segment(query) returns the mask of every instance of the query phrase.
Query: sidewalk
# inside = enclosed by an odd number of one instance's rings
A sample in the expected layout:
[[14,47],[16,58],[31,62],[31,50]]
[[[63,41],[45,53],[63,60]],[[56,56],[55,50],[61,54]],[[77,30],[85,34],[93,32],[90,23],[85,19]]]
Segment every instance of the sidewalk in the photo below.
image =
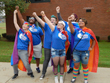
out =
[[[0,62],[0,83],[54,83],[54,76],[52,71],[52,67],[48,67],[47,71],[46,76],[43,80],[40,80],[39,78],[41,74],[42,73],[37,73],[35,69],[36,67],[36,65],[35,64],[31,64],[31,67],[33,71],[35,77],[33,78],[32,78],[28,76],[27,77],[27,72],[25,72],[19,71],[19,76],[15,79],[13,80],[11,79],[14,74],[13,73],[13,68],[14,67],[10,66],[10,63]],[[88,82],[91,83],[110,83],[110,68],[103,68],[99,67],[98,70],[98,72],[97,73],[93,73],[89,72]],[[72,73],[70,74],[65,74],[65,76],[64,83],[72,83],[70,82],[72,78]],[[74,83],[83,83],[83,74],[82,69],[80,73],[82,73],[78,76],[77,77],[76,82]],[[44,65],[40,64],[40,68],[42,71],[42,66]]]

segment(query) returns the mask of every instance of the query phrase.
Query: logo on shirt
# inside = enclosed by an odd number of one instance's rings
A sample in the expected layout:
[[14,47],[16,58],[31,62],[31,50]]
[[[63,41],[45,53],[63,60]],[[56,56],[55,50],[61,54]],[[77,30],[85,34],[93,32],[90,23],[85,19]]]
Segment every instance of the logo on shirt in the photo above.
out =
[[58,37],[62,39],[62,40],[66,40],[66,36],[62,34],[61,35],[61,31],[58,35]]
[[37,29],[32,27],[30,27],[29,30],[33,32],[37,32]]
[[27,39],[23,33],[22,32],[19,36],[20,39],[22,40],[26,40]]
[[70,33],[71,32],[69,27],[68,25],[67,29]]
[[77,36],[80,40],[83,35],[83,38],[81,39],[87,39],[88,37],[88,35],[86,34],[82,35],[80,32]]

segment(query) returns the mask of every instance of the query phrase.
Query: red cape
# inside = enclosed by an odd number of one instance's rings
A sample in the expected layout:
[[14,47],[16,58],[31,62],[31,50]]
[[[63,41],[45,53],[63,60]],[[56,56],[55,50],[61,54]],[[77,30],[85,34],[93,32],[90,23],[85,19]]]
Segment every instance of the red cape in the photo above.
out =
[[[91,72],[95,72],[96,74],[98,65],[99,55],[99,48],[97,40],[95,35],[92,30],[86,27],[82,29],[84,30],[82,31],[89,32],[87,33],[91,34],[91,36],[95,39],[96,43],[93,49],[93,50],[90,51],[90,55],[88,65],[90,73]],[[92,44],[92,40],[90,40],[90,44]]]
[[[32,59],[33,51],[33,44],[32,35],[30,31],[27,31],[26,34],[30,40],[31,44],[31,51],[30,55],[28,59],[29,63],[29,65]],[[24,65],[23,64],[22,60],[20,59],[18,64],[18,68],[23,71],[26,71],[26,69]]]

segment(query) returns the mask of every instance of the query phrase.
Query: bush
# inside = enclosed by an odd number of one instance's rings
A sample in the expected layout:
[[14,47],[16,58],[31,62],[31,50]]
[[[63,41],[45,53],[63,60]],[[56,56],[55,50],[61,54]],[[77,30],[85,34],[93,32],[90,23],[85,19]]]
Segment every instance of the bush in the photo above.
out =
[[108,37],[108,41],[110,41],[110,34]]
[[4,33],[3,32],[2,37],[6,38],[6,33]]
[[99,36],[96,36],[97,41],[99,42],[100,38]]
[[8,39],[10,41],[14,41],[15,39],[15,35],[6,35],[6,39]]

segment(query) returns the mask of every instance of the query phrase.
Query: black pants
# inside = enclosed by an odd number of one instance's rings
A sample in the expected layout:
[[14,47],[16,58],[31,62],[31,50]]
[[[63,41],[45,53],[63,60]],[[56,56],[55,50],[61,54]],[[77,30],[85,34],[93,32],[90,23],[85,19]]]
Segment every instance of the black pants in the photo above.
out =
[[42,74],[45,74],[47,69],[48,64],[50,60],[51,54],[51,49],[44,48],[44,58],[45,58],[43,63],[43,67]]

